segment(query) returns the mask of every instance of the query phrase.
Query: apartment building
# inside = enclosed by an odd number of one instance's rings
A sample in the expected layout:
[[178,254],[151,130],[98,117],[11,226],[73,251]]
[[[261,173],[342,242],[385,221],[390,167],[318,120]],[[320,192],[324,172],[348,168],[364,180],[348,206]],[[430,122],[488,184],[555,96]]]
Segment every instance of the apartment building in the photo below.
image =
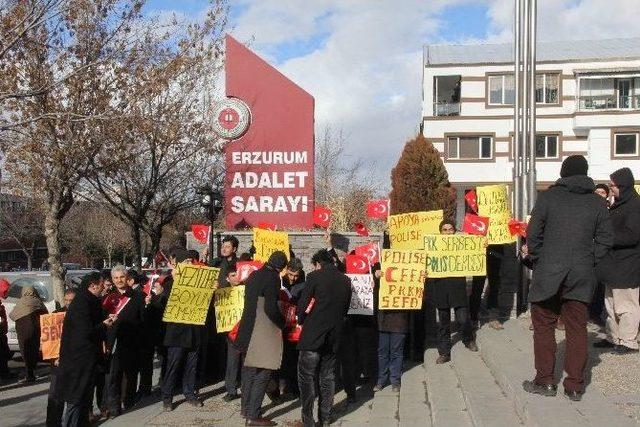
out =
[[[629,165],[640,177],[640,38],[587,41],[553,42],[539,42],[537,47],[536,108],[537,117],[536,142],[538,190],[543,190],[557,179],[562,161],[569,155],[582,154],[589,160],[590,174],[597,182],[608,182],[609,173],[621,167]],[[423,134],[440,151],[451,182],[459,190],[460,212],[464,212],[463,197],[465,191],[476,186],[503,183],[511,185],[513,177],[513,105],[515,96],[513,70],[513,47],[509,44],[491,45],[428,45],[424,47],[423,102]]]

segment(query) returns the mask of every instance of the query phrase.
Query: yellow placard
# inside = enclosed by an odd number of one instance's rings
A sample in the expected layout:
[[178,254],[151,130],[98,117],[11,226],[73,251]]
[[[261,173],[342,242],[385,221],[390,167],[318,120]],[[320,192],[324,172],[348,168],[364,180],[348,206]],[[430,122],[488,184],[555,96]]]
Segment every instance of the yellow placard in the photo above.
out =
[[255,228],[253,230],[253,244],[256,251],[252,260],[265,263],[267,262],[271,254],[277,251],[283,251],[288,259],[289,259],[289,240],[287,232],[281,232]]
[[231,331],[237,322],[239,322],[242,316],[244,304],[245,285],[235,286],[217,289],[215,292],[215,297],[214,302],[216,322],[216,331],[219,333]]
[[383,249],[381,256],[381,266],[382,274],[380,281],[378,308],[382,310],[396,310],[400,309],[417,310],[422,309],[422,304],[426,274],[426,266],[427,254],[424,250],[411,251],[392,249]]
[[181,263],[176,267],[177,271],[165,310],[162,321],[185,324],[204,325],[219,274],[220,269],[216,268],[194,265],[185,263]]
[[425,250],[427,253],[427,278],[434,278],[457,277],[476,276],[482,276],[486,275],[486,250],[487,238],[483,236],[468,235],[462,234],[455,234],[451,235],[429,235],[425,236]]
[[440,224],[443,219],[443,210],[416,212],[394,215],[390,215],[387,221],[391,248],[403,250],[419,250],[424,248],[424,235],[438,233]]
[[634,185],[634,187],[637,193],[640,194],[640,185]]
[[43,360],[58,359],[59,357],[62,329],[66,312],[61,312],[59,313],[53,313],[40,316],[40,328],[41,332],[40,339],[40,346]]
[[476,188],[478,211],[479,216],[489,217],[489,226],[487,236],[489,244],[502,244],[511,243],[516,241],[516,237],[511,235],[508,227],[508,223],[511,217],[507,187],[506,185],[492,185],[488,186],[480,186]]

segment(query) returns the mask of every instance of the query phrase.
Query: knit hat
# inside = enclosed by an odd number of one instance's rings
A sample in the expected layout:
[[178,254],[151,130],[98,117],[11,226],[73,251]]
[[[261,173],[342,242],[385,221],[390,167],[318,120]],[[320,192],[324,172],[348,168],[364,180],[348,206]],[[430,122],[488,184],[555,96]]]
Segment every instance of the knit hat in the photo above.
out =
[[272,266],[274,268],[279,271],[283,270],[287,264],[287,258],[283,251],[274,251],[270,256],[268,260],[268,264]]
[[563,178],[565,178],[577,175],[587,175],[588,167],[588,163],[584,156],[580,155],[571,155],[564,160],[561,167],[560,176]]

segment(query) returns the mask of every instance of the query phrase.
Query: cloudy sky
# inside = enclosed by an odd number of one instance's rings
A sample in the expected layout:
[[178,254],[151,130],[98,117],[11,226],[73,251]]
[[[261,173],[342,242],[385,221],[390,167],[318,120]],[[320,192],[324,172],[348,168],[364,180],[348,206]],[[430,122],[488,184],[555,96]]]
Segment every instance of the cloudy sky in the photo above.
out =
[[[313,95],[316,101],[316,132],[328,125],[344,131],[348,138],[348,155],[352,158],[360,157],[374,163],[382,186],[387,188],[389,174],[399,155],[405,141],[417,133],[421,117],[422,77],[422,45],[434,43],[479,43],[511,41],[513,6],[514,0],[230,0],[232,34],[242,42],[249,43],[252,49]],[[593,39],[640,36],[640,0],[539,0],[539,40]],[[191,17],[201,16],[206,0],[150,0],[147,9],[156,13],[175,13]]]

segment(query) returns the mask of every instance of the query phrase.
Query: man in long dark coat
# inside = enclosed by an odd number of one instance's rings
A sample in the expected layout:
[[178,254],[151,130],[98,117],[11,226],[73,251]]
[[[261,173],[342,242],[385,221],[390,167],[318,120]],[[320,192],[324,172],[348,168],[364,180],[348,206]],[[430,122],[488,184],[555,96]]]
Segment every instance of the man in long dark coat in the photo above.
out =
[[613,233],[608,211],[601,197],[594,193],[595,186],[593,180],[587,176],[588,164],[583,156],[573,155],[563,161],[559,180],[539,197],[533,210],[527,233],[528,252],[534,264],[533,281],[529,295],[534,336],[534,350],[537,375],[533,381],[524,381],[523,388],[528,392],[552,397],[557,393],[554,372],[556,351],[555,326],[560,314],[565,323],[566,340],[564,393],[572,400],[580,400],[584,389],[584,371],[587,360],[587,328],[588,307],[596,287],[595,266],[607,253],[613,242]]
[[598,278],[600,282],[606,285],[605,296],[605,305],[608,315],[606,323],[607,329],[607,339],[593,345],[597,347],[612,347],[615,354],[637,353],[639,347],[636,339],[640,322],[639,288],[640,284],[640,199],[634,187],[634,176],[629,168],[623,168],[610,175],[611,181],[610,187],[616,199],[610,209],[611,220],[614,233],[614,240],[612,249],[598,266]]
[[103,288],[102,280],[99,273],[90,273],[83,278],[80,288],[68,309],[64,320],[61,341],[59,364],[59,385],[62,398],[67,405],[64,423],[66,427],[79,426],[85,426],[89,424],[88,418],[91,402],[96,368],[102,355],[102,344],[105,338],[106,328],[113,324],[113,317],[104,319],[100,298]]

